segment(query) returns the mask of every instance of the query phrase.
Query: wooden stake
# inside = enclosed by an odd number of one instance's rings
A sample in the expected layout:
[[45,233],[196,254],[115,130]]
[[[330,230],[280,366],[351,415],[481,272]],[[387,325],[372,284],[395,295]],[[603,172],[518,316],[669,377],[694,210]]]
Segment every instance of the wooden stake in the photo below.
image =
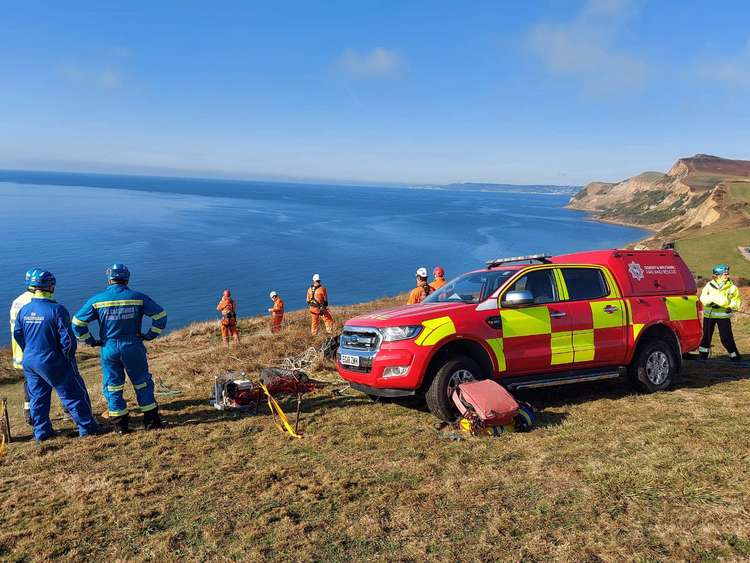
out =
[[3,433],[6,439],[6,443],[10,443],[12,440],[11,430],[8,412],[7,407],[7,399],[3,397],[0,401],[2,405],[2,409],[4,420],[3,429]]
[[296,419],[295,422],[295,432],[296,434],[298,430],[299,416],[300,416],[301,404],[302,394],[298,392],[297,399]]

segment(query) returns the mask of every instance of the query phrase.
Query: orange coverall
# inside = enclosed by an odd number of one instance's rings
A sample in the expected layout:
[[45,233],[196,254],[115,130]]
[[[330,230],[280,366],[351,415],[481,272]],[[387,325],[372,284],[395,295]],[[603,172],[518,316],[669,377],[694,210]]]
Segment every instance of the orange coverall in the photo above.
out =
[[420,303],[424,298],[432,292],[432,288],[425,282],[419,282],[417,286],[411,291],[407,301],[407,305]]
[[222,314],[222,318],[220,322],[222,338],[225,344],[228,344],[230,335],[232,336],[235,343],[239,343],[239,336],[237,326],[236,309],[236,305],[233,299],[226,297],[222,297],[216,309]]
[[[335,326],[335,322],[327,308],[328,302],[327,289],[321,285],[319,286],[311,286],[307,292],[307,300],[311,317],[311,334],[314,336],[318,334],[321,316],[325,325],[326,333],[331,334]],[[317,304],[313,304],[314,300]]]
[[271,333],[279,333],[283,319],[284,313],[284,303],[280,296],[274,297],[274,303],[273,307],[268,310],[272,316],[272,320]]
[[442,277],[436,277],[434,281],[433,282],[429,284],[433,291],[440,289],[444,284],[445,286],[446,280]]

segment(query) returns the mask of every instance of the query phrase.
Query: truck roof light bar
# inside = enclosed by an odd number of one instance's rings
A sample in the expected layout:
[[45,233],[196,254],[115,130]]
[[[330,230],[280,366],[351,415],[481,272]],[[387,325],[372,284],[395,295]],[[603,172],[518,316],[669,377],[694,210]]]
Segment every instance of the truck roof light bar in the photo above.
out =
[[487,261],[486,264],[489,269],[503,264],[528,261],[529,263],[536,262],[547,264],[550,263],[551,254],[537,254],[503,258]]

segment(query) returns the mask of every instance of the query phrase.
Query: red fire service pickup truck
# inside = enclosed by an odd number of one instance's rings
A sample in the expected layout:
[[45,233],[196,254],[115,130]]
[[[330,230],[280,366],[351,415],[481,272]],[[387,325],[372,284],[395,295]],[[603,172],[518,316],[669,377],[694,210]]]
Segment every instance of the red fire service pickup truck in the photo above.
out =
[[372,396],[399,397],[424,393],[429,410],[440,419],[451,420],[455,415],[450,399],[453,389],[462,382],[492,376],[510,390],[627,377],[647,393],[667,389],[681,368],[682,355],[699,347],[702,307],[696,296],[696,284],[683,259],[673,250],[652,251],[606,250],[556,256],[538,255],[492,260],[484,269],[469,272],[449,282],[418,305],[403,306],[349,319],[343,330],[337,355],[338,371],[354,388]]

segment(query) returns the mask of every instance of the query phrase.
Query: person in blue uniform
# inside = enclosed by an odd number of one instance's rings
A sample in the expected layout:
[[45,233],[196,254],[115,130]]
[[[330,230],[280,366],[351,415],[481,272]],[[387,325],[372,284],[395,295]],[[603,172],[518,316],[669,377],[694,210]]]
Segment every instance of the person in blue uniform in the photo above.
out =
[[[134,389],[140,410],[143,414],[143,422],[146,429],[162,428],[162,424],[154,394],[154,383],[149,371],[146,350],[143,341],[155,339],[165,328],[167,323],[167,312],[149,297],[128,287],[130,272],[124,264],[116,263],[106,270],[108,285],[106,290],[93,296],[72,318],[73,329],[78,339],[92,346],[102,345],[100,360],[103,374],[103,392],[108,404],[109,418],[114,424],[116,432],[121,434],[129,431],[129,410],[123,396],[126,372]],[[91,322],[99,322],[99,339],[94,338],[89,329]],[[144,315],[151,318],[151,328],[142,334],[142,322]]]
[[13,335],[15,341],[23,352],[22,365],[28,388],[31,418],[34,437],[37,441],[43,441],[55,435],[49,416],[51,394],[52,388],[57,392],[64,406],[77,426],[81,436],[97,434],[100,428],[93,415],[87,390],[78,370],[75,358],[77,343],[70,325],[70,317],[66,308],[54,300],[53,295],[57,280],[50,272],[37,269],[30,275],[29,286],[32,293],[30,302],[21,307],[16,316]]

